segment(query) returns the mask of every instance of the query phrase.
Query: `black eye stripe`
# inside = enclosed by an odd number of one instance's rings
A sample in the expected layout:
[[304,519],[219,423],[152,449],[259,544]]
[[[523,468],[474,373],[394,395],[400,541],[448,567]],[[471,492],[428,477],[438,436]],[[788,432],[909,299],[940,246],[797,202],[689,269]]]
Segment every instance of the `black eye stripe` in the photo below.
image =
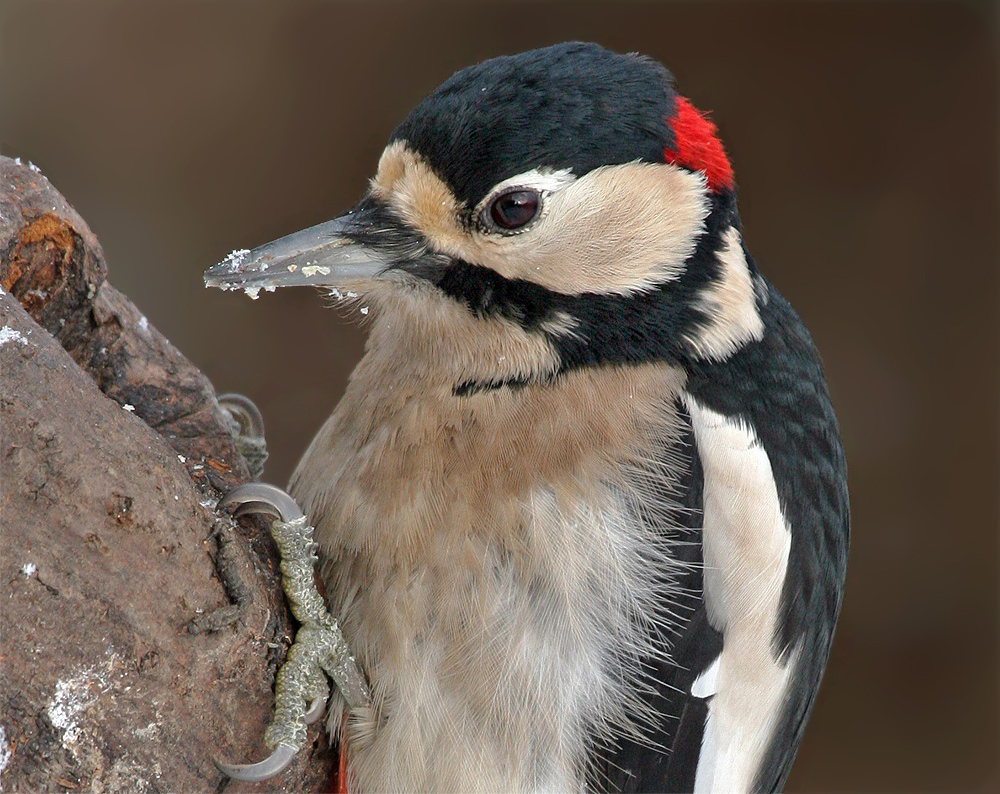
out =
[[493,199],[484,212],[484,221],[498,230],[514,230],[525,226],[537,216],[541,203],[541,196],[536,190],[522,188],[516,188],[505,192]]

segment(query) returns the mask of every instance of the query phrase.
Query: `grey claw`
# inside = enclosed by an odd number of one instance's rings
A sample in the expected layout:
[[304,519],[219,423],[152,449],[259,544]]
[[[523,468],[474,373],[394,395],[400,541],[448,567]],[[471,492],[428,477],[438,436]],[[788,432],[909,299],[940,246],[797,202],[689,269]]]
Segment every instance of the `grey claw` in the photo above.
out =
[[218,402],[233,418],[239,428],[240,435],[255,438],[264,438],[264,425],[262,416],[259,410],[253,402],[245,396],[237,393],[229,393],[217,396]]
[[295,748],[281,742],[267,759],[256,763],[231,765],[215,762],[218,769],[224,774],[233,779],[253,782],[266,780],[280,773],[290,764],[297,752]]
[[248,513],[265,513],[287,523],[303,517],[303,513],[292,497],[282,490],[272,485],[253,482],[238,486],[227,493],[219,503],[219,507],[234,507],[234,516],[238,517]]
[[321,696],[314,699],[310,705],[304,717],[306,724],[312,724],[319,720],[324,714],[326,703],[326,697]]
[[268,456],[262,415],[254,403],[245,396],[235,393],[222,394],[217,398],[219,405],[229,417],[232,426],[231,431],[237,449],[245,459],[250,469],[252,479],[257,480],[263,472],[264,464]]

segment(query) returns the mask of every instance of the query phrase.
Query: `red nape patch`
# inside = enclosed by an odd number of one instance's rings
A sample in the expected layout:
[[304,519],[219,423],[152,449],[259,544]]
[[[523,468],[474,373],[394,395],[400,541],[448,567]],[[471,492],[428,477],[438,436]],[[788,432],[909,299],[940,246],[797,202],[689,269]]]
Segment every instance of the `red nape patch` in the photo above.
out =
[[674,134],[674,148],[664,150],[666,161],[705,173],[709,189],[714,192],[733,189],[733,170],[724,149],[717,135],[717,126],[685,98],[677,95],[673,115],[668,121]]

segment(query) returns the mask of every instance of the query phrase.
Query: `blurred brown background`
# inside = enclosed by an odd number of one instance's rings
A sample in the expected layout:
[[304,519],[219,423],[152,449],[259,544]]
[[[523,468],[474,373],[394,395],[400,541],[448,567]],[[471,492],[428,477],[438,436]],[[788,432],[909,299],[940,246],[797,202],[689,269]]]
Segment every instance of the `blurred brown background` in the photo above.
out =
[[283,291],[258,300],[202,289],[201,272],[234,248],[249,247],[331,217],[359,197],[389,133],[415,103],[456,69],[487,57],[579,37],[654,56],[674,71],[681,91],[715,116],[736,168],[747,240],[762,268],[804,316],[823,354],[843,429],[850,467],[854,532],[847,596],[830,667],[788,790],[833,792],[998,790],[998,300],[998,21],[992,4],[930,3],[407,3],[91,2],[83,4],[5,1],[0,7],[0,142],[4,153],[33,160],[75,206],[104,243],[113,282],[222,389],[248,393],[264,411],[272,455],[265,478],[280,484],[339,396],[363,345],[363,333],[308,291]]

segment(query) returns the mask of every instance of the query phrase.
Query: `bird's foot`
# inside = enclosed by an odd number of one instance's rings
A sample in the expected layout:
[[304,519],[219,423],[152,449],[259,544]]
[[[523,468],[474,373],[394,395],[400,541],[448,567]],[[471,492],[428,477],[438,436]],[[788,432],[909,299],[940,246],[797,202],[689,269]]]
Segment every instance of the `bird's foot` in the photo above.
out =
[[230,431],[235,442],[237,449],[247,462],[253,481],[261,476],[268,454],[265,440],[263,419],[258,407],[248,398],[238,393],[230,393],[217,396],[219,404],[230,420]]
[[365,706],[371,701],[368,686],[335,620],[329,613],[315,585],[314,570],[317,559],[313,532],[300,508],[287,493],[271,485],[249,483],[233,489],[220,501],[220,507],[234,507],[234,516],[263,512],[275,517],[271,528],[281,559],[282,584],[292,612],[301,625],[278,673],[275,685],[275,715],[265,734],[265,744],[274,749],[270,757],[256,764],[234,765],[216,763],[222,772],[235,779],[256,781],[269,778],[285,769],[306,741],[306,725],[320,718],[329,692],[327,674],[333,679],[350,709]]

